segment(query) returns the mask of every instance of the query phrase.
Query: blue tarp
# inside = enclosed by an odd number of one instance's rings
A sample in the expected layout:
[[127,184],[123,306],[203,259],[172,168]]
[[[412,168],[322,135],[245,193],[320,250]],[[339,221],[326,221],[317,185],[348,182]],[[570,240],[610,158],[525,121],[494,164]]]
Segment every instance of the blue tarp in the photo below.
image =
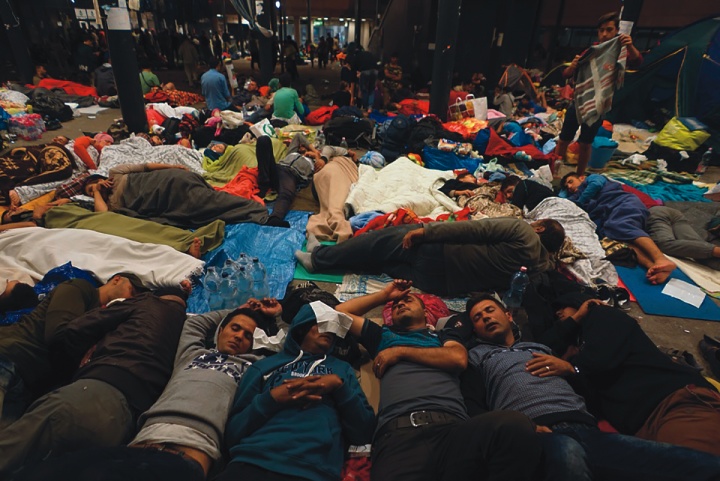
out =
[[[266,266],[268,279],[270,296],[283,299],[288,284],[292,281],[295,268],[294,252],[302,247],[305,237],[306,227],[310,213],[301,211],[290,211],[285,219],[291,224],[291,228],[268,227],[250,223],[230,225],[226,226],[224,243],[218,248],[205,254],[202,258],[207,263],[206,267],[214,265],[221,266],[226,258],[237,259],[241,253],[257,258]],[[204,313],[209,311],[202,284],[197,282],[193,287],[193,291],[188,301],[188,313]]]

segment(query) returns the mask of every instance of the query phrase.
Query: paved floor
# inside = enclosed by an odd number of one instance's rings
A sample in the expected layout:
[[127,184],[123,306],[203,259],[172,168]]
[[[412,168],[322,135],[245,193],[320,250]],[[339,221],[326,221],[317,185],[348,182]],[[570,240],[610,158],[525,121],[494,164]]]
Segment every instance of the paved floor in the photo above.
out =
[[[711,335],[720,338],[720,322],[702,321],[660,316],[647,315],[634,303],[628,303],[629,314],[633,315],[656,344],[681,350],[686,350],[694,355],[698,362],[706,368],[705,374],[710,375],[708,368],[698,349],[697,345],[703,334]],[[43,135],[43,141],[49,140],[51,135],[79,136],[83,132],[94,132],[105,130],[115,119],[122,117],[119,109],[109,109],[92,116],[82,116],[64,124],[62,129]],[[337,63],[326,69],[312,68],[308,65],[299,67],[300,77],[298,84],[313,84],[320,95],[335,92],[341,71]],[[182,71],[156,71],[162,82],[173,81],[179,89],[189,89]],[[300,210],[317,211],[318,206],[307,189],[298,196],[293,207]],[[708,182],[718,182],[720,178],[720,167],[711,167],[702,179]],[[239,75],[252,74],[247,60],[237,60],[234,66]],[[335,285],[323,283],[322,287],[331,292],[335,290]],[[380,310],[373,312],[373,317],[380,317]],[[565,167],[563,173],[571,169]],[[22,141],[15,145],[23,145]]]

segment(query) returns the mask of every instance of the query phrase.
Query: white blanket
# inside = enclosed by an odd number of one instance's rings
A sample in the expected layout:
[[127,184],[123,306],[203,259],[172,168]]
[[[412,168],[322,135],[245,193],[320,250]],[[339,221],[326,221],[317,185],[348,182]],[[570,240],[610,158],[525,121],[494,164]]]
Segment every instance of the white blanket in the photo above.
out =
[[372,211],[380,211],[384,213],[393,212],[400,208],[410,209],[419,216],[427,216],[434,217],[441,214],[457,211],[459,207],[446,196],[433,187],[439,179],[444,181],[454,177],[453,171],[440,171],[423,168],[405,157],[402,157],[378,171],[369,166],[359,165],[359,179],[357,183],[351,190],[346,201],[346,210],[350,209],[355,214]]
[[179,286],[180,282],[191,276],[202,273],[204,262],[189,255],[181,253],[168,246],[141,243],[114,236],[83,229],[47,229],[35,227],[8,230],[0,233],[0,278],[25,280],[29,278],[37,282],[51,269],[69,262],[75,267],[92,272],[101,282],[105,282],[118,272],[131,272],[137,275],[148,288],[164,286]]
[[204,173],[201,166],[203,156],[201,152],[178,145],[169,145],[153,146],[145,139],[133,136],[116,144],[104,147],[100,156],[98,169],[93,172],[106,176],[112,168],[124,164],[143,164],[152,163],[185,165],[190,171],[200,174]]
[[590,219],[587,213],[569,200],[555,197],[551,197],[544,200],[525,216],[528,220],[535,221],[541,219],[553,219],[559,221],[565,230],[566,236],[570,238],[575,247],[584,253],[589,258],[576,260],[572,265],[566,266],[570,272],[586,285],[595,285],[601,281],[616,287],[618,280],[617,271],[609,261],[605,260],[605,253],[595,232],[597,227]]

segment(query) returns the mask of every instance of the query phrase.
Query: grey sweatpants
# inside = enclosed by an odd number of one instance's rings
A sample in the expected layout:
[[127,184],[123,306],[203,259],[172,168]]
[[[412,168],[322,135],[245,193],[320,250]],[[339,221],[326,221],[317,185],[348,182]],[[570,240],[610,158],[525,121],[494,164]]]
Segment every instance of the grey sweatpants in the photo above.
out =
[[[713,258],[712,252],[715,245],[702,239],[680,211],[666,206],[655,206],[649,209],[650,213],[646,223],[646,227],[652,239],[663,253],[680,258],[691,258],[706,264]],[[711,267],[716,268],[713,263]]]
[[133,415],[123,394],[111,385],[99,380],[89,379],[81,379],[45,395],[34,402],[20,419],[0,432],[0,478],[21,466],[36,464],[50,454],[57,454],[87,448],[117,446],[128,442],[133,434],[135,425]]

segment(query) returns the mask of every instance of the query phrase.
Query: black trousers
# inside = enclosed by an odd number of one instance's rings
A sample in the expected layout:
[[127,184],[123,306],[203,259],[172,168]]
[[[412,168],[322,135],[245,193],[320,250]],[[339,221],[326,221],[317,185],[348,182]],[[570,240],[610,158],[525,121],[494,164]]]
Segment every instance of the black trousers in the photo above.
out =
[[226,468],[226,470],[212,481],[308,481],[307,479],[295,476],[287,475],[270,471],[254,465],[246,463],[230,463]]
[[404,225],[368,232],[333,246],[321,246],[313,252],[312,261],[316,270],[321,272],[333,269],[342,269],[373,274],[385,273],[393,277],[412,281],[415,287],[427,292],[441,295],[447,292],[443,249],[444,244],[423,243],[410,249],[402,249],[402,240],[407,232],[422,227],[419,225]]
[[520,481],[533,479],[542,457],[542,450],[539,438],[535,433],[533,425],[526,416],[511,411],[498,411],[480,415],[465,421],[460,421],[450,424],[403,428],[383,433],[373,441],[371,481],[483,481],[507,480]]
[[271,139],[267,136],[262,136],[257,141],[256,153],[258,165],[258,186],[262,197],[270,188],[279,193],[273,207],[272,217],[276,217],[282,220],[286,216],[290,209],[297,192],[298,180],[292,170],[276,163],[273,152]]

